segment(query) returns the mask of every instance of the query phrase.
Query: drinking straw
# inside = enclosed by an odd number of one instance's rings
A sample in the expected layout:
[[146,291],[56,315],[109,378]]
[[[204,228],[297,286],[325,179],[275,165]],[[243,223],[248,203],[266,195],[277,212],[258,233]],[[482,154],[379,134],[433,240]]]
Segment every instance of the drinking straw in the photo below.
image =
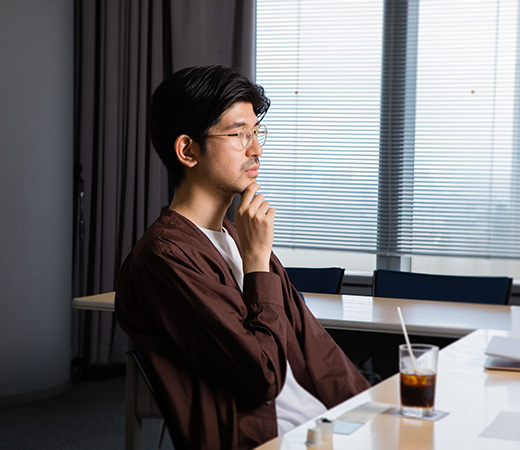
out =
[[398,314],[400,319],[401,325],[404,335],[405,339],[411,358],[415,373],[418,373],[417,368],[416,361],[414,355],[412,351],[411,345],[406,328],[402,314],[400,307],[397,307]]

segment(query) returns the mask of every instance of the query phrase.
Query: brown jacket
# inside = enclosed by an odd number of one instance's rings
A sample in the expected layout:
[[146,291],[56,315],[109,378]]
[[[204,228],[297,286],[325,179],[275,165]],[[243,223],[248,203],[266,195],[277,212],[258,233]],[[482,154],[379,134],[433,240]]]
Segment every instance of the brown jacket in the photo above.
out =
[[[192,222],[164,207],[161,215],[142,237],[127,258],[120,272],[116,290],[116,317],[122,328],[146,355],[157,372],[161,386],[159,392],[166,404],[165,418],[176,449],[250,449],[276,436],[277,426],[274,400],[283,386],[288,359],[297,381],[329,408],[369,387],[367,382],[312,315],[290,282],[279,260],[272,254],[270,272],[249,273],[244,277],[243,294],[239,289],[228,265],[206,236]],[[234,225],[227,220],[224,225],[233,238],[238,241]]]

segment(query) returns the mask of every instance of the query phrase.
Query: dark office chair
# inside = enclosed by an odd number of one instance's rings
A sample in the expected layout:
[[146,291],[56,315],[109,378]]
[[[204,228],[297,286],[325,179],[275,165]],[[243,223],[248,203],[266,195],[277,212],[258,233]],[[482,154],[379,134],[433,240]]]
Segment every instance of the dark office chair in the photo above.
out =
[[[164,409],[162,406],[162,398],[158,395],[155,387],[158,383],[155,371],[153,367],[143,353],[139,348],[134,347],[134,349],[130,351],[130,353],[136,365],[160,410],[164,416]],[[158,450],[161,448],[164,436],[165,428],[166,430],[165,420],[163,419],[161,423],[156,449]]]
[[291,282],[299,292],[311,292],[316,293],[339,294],[341,289],[345,269],[336,267],[323,268],[288,267],[286,270]]
[[456,276],[450,275],[437,275],[395,271],[378,269],[374,271],[373,282],[373,296],[382,297],[427,300],[432,300],[504,305],[509,303],[512,279],[507,277]]
[[[286,270],[290,280],[299,292],[305,302],[304,296],[301,292],[325,293],[330,294],[339,294],[341,290],[345,269],[336,267],[324,268],[312,268],[288,267]],[[358,369],[373,386],[383,380],[380,375],[374,372],[373,367],[372,358],[368,356],[359,359],[354,363]]]

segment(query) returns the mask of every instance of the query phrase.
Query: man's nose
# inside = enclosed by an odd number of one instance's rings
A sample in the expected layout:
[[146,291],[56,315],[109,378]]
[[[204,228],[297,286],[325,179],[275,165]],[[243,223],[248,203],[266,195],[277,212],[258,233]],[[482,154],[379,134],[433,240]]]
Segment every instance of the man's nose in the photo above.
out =
[[248,147],[247,151],[247,155],[250,156],[255,156],[259,157],[263,154],[263,150],[261,145],[260,144],[256,135],[254,135],[253,138],[251,145]]

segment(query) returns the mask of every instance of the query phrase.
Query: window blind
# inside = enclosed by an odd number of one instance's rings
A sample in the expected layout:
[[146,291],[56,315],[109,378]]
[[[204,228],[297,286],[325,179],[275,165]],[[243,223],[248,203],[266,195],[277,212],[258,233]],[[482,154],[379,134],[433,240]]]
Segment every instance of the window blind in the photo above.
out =
[[413,199],[410,226],[402,238],[402,251],[417,253],[433,253],[442,252],[447,254],[514,257],[520,256],[520,234],[518,186],[515,182],[518,177],[518,141],[514,134],[518,117],[515,105],[517,95],[517,49],[518,1],[437,0],[420,2],[419,11],[414,167],[413,176]]
[[357,2],[333,1],[270,1],[258,0],[257,6],[257,82],[264,86],[273,104],[264,122],[270,132],[262,160],[260,183],[269,200],[277,210],[275,244],[280,245],[325,248],[356,249],[360,251],[376,251],[378,195],[379,123],[381,73],[382,2],[367,0]]
[[277,245],[360,251],[384,255],[423,254],[518,258],[520,254],[520,158],[518,126],[518,2],[511,0],[359,1],[257,0],[257,82],[265,87],[273,106],[264,121],[270,133],[265,147],[260,180],[265,194],[277,209],[275,241]]

